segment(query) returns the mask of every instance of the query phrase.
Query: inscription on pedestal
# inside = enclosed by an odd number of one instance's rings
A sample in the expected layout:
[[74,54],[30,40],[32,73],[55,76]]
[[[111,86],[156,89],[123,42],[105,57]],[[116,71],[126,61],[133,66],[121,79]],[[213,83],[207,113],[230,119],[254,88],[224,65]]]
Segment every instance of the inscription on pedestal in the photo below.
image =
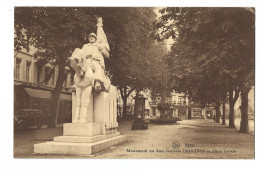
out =
[[89,123],[85,124],[75,123],[65,123],[63,126],[63,135],[66,136],[94,136],[101,135],[102,133],[102,128],[100,123]]

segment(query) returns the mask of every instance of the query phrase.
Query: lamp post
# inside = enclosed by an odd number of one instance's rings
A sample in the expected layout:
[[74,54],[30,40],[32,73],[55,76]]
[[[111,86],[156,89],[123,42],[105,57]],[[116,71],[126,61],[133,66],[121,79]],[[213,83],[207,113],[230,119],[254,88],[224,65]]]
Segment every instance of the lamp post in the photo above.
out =
[[132,125],[132,130],[136,130],[138,129],[143,130],[148,129],[148,122],[145,121],[145,102],[146,98],[141,94],[139,94],[133,99],[135,99],[134,114],[134,121]]

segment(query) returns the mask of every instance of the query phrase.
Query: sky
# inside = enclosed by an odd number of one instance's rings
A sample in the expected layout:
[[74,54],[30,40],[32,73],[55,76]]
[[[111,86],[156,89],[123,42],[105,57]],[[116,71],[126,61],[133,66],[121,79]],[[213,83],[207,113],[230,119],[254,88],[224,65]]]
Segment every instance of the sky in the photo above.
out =
[[[173,38],[171,37],[169,38],[164,40],[165,43],[168,51],[170,51],[171,46],[174,42]],[[162,15],[159,11],[161,9],[165,7],[155,7],[154,11],[157,17],[158,20]]]

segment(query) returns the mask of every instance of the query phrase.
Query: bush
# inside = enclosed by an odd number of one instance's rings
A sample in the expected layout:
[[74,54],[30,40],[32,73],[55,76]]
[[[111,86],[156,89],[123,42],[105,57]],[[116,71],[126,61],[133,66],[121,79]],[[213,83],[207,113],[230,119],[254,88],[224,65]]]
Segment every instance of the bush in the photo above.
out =
[[177,121],[182,121],[182,118],[180,117],[176,117]]
[[169,110],[171,105],[170,104],[166,102],[164,103],[161,102],[157,105],[157,109],[161,112],[163,112]]
[[160,117],[163,118],[168,118],[172,117],[172,116],[169,111],[170,111],[171,104],[170,104],[166,102],[160,102],[157,106],[157,108],[160,112]]

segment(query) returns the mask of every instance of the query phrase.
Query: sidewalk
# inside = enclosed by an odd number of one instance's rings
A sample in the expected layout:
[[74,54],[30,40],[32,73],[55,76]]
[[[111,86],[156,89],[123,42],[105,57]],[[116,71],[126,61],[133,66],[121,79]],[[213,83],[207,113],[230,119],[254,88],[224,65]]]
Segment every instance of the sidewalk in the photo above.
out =
[[[249,133],[254,133],[254,122],[255,124],[254,120],[248,120],[249,129]],[[239,118],[235,118],[234,122],[236,129],[240,130],[238,129],[240,129],[240,125],[241,119]],[[225,120],[227,127],[229,124],[229,119],[227,119]],[[222,119],[220,119],[221,124],[222,123]]]
[[156,159],[164,158],[167,159],[200,159],[254,159],[254,134],[245,134],[239,133],[237,129],[232,129],[217,123],[215,123],[211,120],[184,120],[180,121],[178,125],[165,125],[149,124],[149,130],[131,130],[131,122],[129,121],[119,122],[119,130],[122,135],[127,135],[127,142],[121,145],[113,147],[108,150],[103,151],[92,156],[72,156],[50,155],[43,155],[33,154],[33,144],[38,143],[45,142],[54,138],[52,137],[62,135],[62,128],[44,129],[15,133],[14,138],[14,157],[17,158],[92,158],[90,159],[99,158],[107,159],[112,158],[136,159],[134,158],[149,159],[157,158]]

